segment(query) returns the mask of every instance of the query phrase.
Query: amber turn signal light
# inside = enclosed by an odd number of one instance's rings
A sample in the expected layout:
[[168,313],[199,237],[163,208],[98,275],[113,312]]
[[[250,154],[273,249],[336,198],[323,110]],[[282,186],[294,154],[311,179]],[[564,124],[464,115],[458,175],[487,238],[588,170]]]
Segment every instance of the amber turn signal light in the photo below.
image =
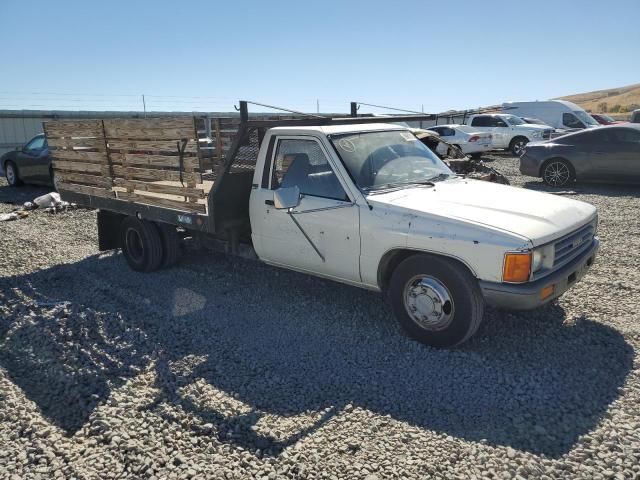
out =
[[540,293],[540,299],[543,300],[547,299],[550,296],[554,293],[555,289],[555,285],[551,284],[543,288]]
[[529,280],[531,269],[531,252],[514,252],[512,253],[506,253],[504,258],[503,275],[503,281],[508,282],[525,282]]

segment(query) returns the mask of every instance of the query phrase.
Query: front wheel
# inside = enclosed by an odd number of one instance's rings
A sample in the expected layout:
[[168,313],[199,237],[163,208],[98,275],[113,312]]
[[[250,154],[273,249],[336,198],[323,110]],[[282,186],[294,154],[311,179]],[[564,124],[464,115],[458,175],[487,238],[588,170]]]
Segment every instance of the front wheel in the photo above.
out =
[[545,164],[542,170],[542,177],[545,184],[554,187],[562,187],[573,181],[575,176],[571,165],[567,161],[560,159],[554,159]]
[[405,331],[414,339],[426,345],[437,347],[451,347],[465,342],[476,332],[482,320],[484,307],[484,300],[476,280],[466,268],[455,261],[440,257],[426,254],[418,254],[405,259],[394,271],[391,279],[389,294],[396,318]]
[[524,149],[528,142],[528,139],[525,137],[515,137],[511,142],[509,146],[510,151],[516,156],[520,156],[522,154]]
[[18,170],[16,166],[12,161],[8,161],[5,165],[5,174],[7,181],[10,186],[19,186],[23,184],[19,177]]

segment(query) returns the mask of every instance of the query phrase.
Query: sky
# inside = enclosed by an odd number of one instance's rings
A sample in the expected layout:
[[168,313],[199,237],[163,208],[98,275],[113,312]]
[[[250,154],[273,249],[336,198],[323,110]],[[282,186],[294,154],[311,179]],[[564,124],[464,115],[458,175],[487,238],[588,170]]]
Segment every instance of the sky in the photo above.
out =
[[452,2],[404,1],[212,1],[192,0],[185,2],[162,0],[56,1],[0,0],[0,109],[143,110],[142,94],[148,111],[231,111],[239,98],[306,111],[348,112],[350,100],[432,113],[453,109],[473,108],[509,101],[542,100],[564,95],[640,83],[640,0],[576,1],[457,0]]

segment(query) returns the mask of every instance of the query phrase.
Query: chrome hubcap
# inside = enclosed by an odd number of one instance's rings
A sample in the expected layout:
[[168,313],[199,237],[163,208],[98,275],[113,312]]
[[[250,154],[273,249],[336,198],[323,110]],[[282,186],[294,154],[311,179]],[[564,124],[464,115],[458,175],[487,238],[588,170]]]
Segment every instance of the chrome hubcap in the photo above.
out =
[[425,275],[418,275],[409,280],[406,285],[404,291],[404,305],[407,312],[413,321],[423,329],[432,331],[441,330],[447,327],[452,321],[454,314],[454,303],[449,291],[442,282],[433,277]]
[[514,145],[514,152],[517,154],[515,155],[520,155],[526,145],[526,143],[522,141],[518,142]]
[[15,172],[12,165],[7,165],[6,175],[9,183],[12,184],[15,182]]
[[544,177],[545,181],[549,184],[555,186],[559,186],[564,185],[568,181],[570,177],[570,173],[568,167],[564,163],[560,162],[554,162],[545,167]]

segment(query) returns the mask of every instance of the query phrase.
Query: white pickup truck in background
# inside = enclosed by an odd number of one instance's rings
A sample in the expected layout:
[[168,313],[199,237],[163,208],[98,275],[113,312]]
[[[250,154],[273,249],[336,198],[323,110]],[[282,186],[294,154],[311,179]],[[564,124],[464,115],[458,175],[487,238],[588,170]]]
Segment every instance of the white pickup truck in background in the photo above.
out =
[[[598,248],[596,208],[586,203],[542,193],[458,177],[405,126],[377,123],[377,118],[306,119],[296,126],[296,121],[251,121],[244,112],[237,135],[210,193],[205,215],[143,205],[114,190],[115,198],[85,194],[86,189],[60,190],[65,199],[99,208],[98,225],[100,249],[121,248],[132,269],[147,271],[157,269],[168,251],[167,230],[179,226],[183,234],[210,238],[216,242],[227,242],[230,253],[249,248],[262,262],[384,293],[401,325],[414,339],[429,345],[443,347],[461,344],[479,329],[485,304],[514,309],[533,309],[558,297],[578,281],[593,262]],[[151,130],[173,134],[165,119],[161,129],[153,127],[153,120],[140,120],[142,134]],[[167,181],[154,186],[159,192],[167,188]]]
[[539,141],[549,139],[553,129],[546,125],[542,125],[528,124],[519,117],[508,114],[477,114],[469,117],[465,123],[470,126],[479,131],[492,133],[492,145],[494,149],[509,149],[514,155],[519,156],[527,143],[531,141]]

